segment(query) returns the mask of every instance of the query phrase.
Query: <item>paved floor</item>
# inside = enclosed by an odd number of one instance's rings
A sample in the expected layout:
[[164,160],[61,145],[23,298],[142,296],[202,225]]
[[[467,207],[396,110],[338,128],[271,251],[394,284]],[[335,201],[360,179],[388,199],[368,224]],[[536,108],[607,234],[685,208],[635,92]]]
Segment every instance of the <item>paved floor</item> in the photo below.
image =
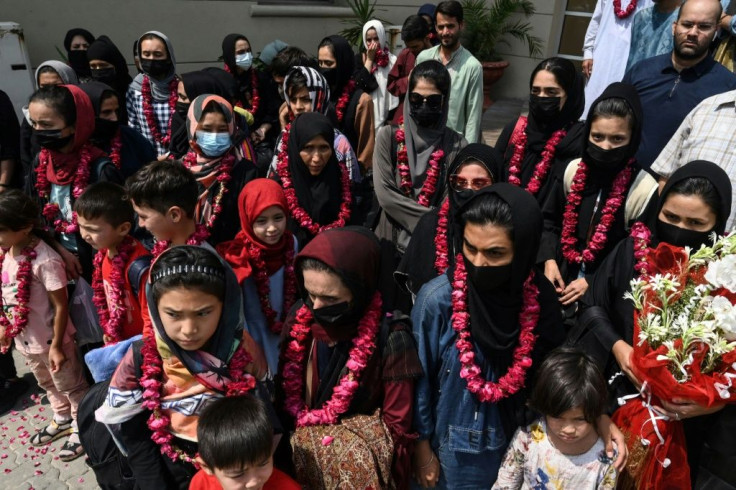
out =
[[502,99],[495,102],[484,114],[482,120],[482,126],[483,136],[485,143],[494,146],[504,126],[510,122],[515,121],[522,112],[526,113],[528,109],[525,99]]

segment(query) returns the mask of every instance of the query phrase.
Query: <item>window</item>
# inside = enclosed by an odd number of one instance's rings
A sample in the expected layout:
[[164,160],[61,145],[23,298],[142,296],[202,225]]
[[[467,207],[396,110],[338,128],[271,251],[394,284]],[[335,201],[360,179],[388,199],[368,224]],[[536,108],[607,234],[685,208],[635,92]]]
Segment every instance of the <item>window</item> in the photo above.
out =
[[559,40],[558,49],[558,56],[572,60],[576,65],[580,65],[583,59],[583,44],[586,31],[596,5],[596,0],[566,0]]

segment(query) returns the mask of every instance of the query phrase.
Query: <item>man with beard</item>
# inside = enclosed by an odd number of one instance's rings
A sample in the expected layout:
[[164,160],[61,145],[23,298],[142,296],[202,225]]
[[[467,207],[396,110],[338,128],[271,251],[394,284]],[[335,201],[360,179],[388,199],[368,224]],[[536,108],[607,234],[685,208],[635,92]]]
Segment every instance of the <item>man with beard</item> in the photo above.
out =
[[[680,160],[678,155],[663,161],[663,156],[657,157],[676,131],[682,135],[683,128],[678,126],[692,109],[707,98],[736,88],[736,76],[713,59],[708,52],[710,44],[716,34],[721,13],[721,6],[718,0],[689,0],[681,6],[679,15],[672,28],[674,44],[672,53],[657,56],[635,64],[624,77],[623,82],[633,85],[640,96],[644,113],[641,144],[635,157],[640,165],[654,174],[669,175],[674,169],[668,168]],[[661,163],[653,166],[655,159]]]
[[428,60],[438,60],[447,68],[451,76],[451,88],[449,100],[449,112],[447,122],[447,127],[463,135],[469,143],[481,143],[481,120],[483,107],[483,87],[482,68],[480,62],[467,50],[460,43],[460,35],[464,26],[463,17],[463,8],[457,0],[448,0],[440,3],[437,7],[435,15],[435,24],[437,33],[440,39],[440,44],[430,49],[423,50],[417,57],[416,65]]

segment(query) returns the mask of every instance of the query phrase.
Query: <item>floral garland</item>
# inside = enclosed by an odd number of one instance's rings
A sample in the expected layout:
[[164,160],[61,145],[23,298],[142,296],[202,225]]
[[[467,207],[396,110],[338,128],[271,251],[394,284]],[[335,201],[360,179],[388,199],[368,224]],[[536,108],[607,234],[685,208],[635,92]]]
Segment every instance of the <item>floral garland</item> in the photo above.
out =
[[[219,171],[215,180],[220,184],[218,192],[212,202],[212,210],[210,215],[205,224],[207,230],[212,230],[215,222],[222,210],[222,201],[227,191],[227,185],[231,179],[235,158],[231,151],[229,154],[223,157],[219,165]],[[197,154],[190,150],[182,160],[185,167],[191,171],[193,166],[197,165]]]
[[307,212],[299,204],[288,167],[289,159],[287,147],[291,125],[289,124],[282,132],[282,139],[278,154],[277,173],[282,183],[288,206],[291,216],[296,220],[300,227],[307,229],[313,236],[328,229],[344,227],[351,214],[352,195],[351,195],[349,175],[348,170],[344,161],[338,161],[341,172],[342,201],[337,219],[332,223],[324,226],[314,222]]
[[[31,297],[32,275],[32,262],[36,259],[37,254],[33,246],[35,239],[32,239],[30,244],[22,248],[20,255],[26,258],[18,264],[18,268],[16,276],[17,287],[16,298],[17,303],[14,309],[13,316],[13,323],[8,319],[3,304],[2,294],[0,294],[0,325],[5,331],[4,336],[8,341],[12,341],[18,334],[24,330],[28,322],[28,316],[30,309],[28,305]],[[0,276],[2,276],[2,268],[6,253],[10,250],[4,248],[0,250]],[[8,352],[10,345],[0,350],[4,354]]]
[[335,109],[336,111],[338,124],[342,124],[347,106],[356,87],[356,84],[354,80],[349,80],[344,89],[342,94],[338,100]]
[[649,266],[646,258],[649,251],[649,246],[651,237],[651,233],[647,226],[640,222],[633,223],[631,230],[630,235],[634,242],[634,252],[635,264],[634,269],[640,276],[649,275]]
[[[276,321],[276,311],[271,308],[270,299],[270,280],[268,275],[263,257],[263,250],[257,247],[247,239],[246,244],[248,252],[255,273],[254,277],[261,307],[267,322],[269,329],[276,334],[280,334],[283,327],[283,320]],[[282,318],[288,313],[295,301],[297,292],[296,278],[294,270],[294,260],[295,256],[293,235],[289,234],[286,245],[287,251],[285,255],[284,268],[284,290],[282,312]]]
[[370,72],[371,74],[375,73],[380,66],[382,68],[388,66],[389,61],[389,57],[388,53],[389,53],[388,47],[383,47],[385,48],[377,50],[375,57],[375,61]]
[[635,159],[630,159],[626,166],[619,172],[613,182],[611,190],[602,211],[600,221],[591,237],[588,247],[580,253],[576,249],[578,240],[575,235],[578,222],[578,216],[577,209],[582,201],[582,192],[585,188],[588,166],[581,160],[572,181],[571,189],[567,197],[567,202],[563,216],[563,220],[561,237],[562,251],[564,258],[570,263],[589,263],[595,260],[596,254],[605,247],[608,236],[608,232],[614,221],[616,212],[622,204],[632,176],[632,164]]
[[[538,193],[549,172],[558,145],[565,137],[567,132],[564,128],[554,132],[550,138],[546,143],[539,162],[535,167],[534,172],[526,187],[527,192],[533,195]],[[516,186],[521,186],[521,181],[519,176],[521,172],[521,166],[524,156],[528,137],[525,131],[528,122],[527,118],[523,118],[515,129],[512,138],[512,144],[514,144],[514,151],[509,164],[509,171],[508,182]]]
[[614,0],[613,3],[614,10],[616,17],[620,19],[624,19],[630,16],[635,10],[637,6],[637,0],[631,0],[626,9],[621,9],[621,0]]
[[251,68],[251,108],[249,112],[254,116],[257,112],[260,105],[260,98],[258,88],[258,78],[257,73],[255,69]]
[[469,327],[470,315],[467,308],[467,275],[462,254],[457,254],[453,281],[451,325],[458,335],[455,345],[458,351],[461,364],[460,377],[466,380],[468,390],[475,395],[479,401],[495,403],[518,392],[525,384],[526,372],[532,364],[531,353],[538,337],[534,333],[540,314],[540,308],[538,299],[539,291],[533,281],[535,272],[530,273],[523,286],[523,303],[519,316],[521,328],[519,335],[519,343],[513,354],[513,363],[505,374],[495,383],[484,379],[481,375],[481,369],[476,365]]
[[[186,245],[191,245],[198,246],[205,242],[209,236],[209,232],[206,226],[201,224],[197,224],[194,233],[186,240]],[[162,253],[168,249],[171,245],[171,240],[160,240],[155,243],[151,253],[154,259],[158,257]]]
[[[43,208],[42,213],[47,222],[53,223],[54,229],[57,233],[70,234],[74,233],[78,230],[77,215],[73,211],[71,221],[66,221],[59,216],[60,209],[58,204],[48,202],[50,198],[51,186],[47,176],[48,166],[53,164],[50,152],[44,148],[39,155],[39,162],[36,168],[36,180],[35,187],[40,198],[47,201]],[[91,146],[89,143],[85,143],[80,150],[80,158],[72,185],[72,195],[73,199],[79,198],[89,183],[90,173],[90,163],[92,159]]]
[[296,320],[289,333],[291,340],[287,345],[284,355],[285,360],[283,389],[285,393],[285,410],[295,418],[297,427],[320,425],[332,425],[337,423],[339,417],[348,410],[352,399],[359,386],[361,375],[376,348],[376,340],[381,318],[381,300],[380,293],[376,292],[365,314],[358,324],[357,334],[353,341],[346,364],[348,371],[334,388],[332,397],[319,409],[308,410],[303,397],[305,363],[308,350],[306,342],[310,335],[313,316],[309,308],[303,306],[297,311]]
[[[397,145],[397,169],[400,179],[400,187],[403,193],[409,197],[413,197],[413,185],[410,171],[408,163],[408,152],[406,148],[404,125],[402,121],[395,134]],[[416,202],[425,207],[429,207],[431,198],[435,194],[440,170],[440,162],[444,156],[444,152],[441,148],[432,153],[429,162],[429,167],[427,171],[426,177],[419,195]]]
[[[125,292],[125,269],[131,254],[136,246],[133,239],[129,234],[123,240],[117,250],[117,255],[111,260],[110,289],[110,299],[108,303],[102,275],[102,265],[108,250],[103,248],[96,253],[93,263],[94,267],[92,281],[93,296],[92,300],[96,308],[101,326],[107,339],[106,345],[111,345],[123,340],[123,326],[126,316],[126,310],[124,298]],[[111,313],[109,309],[109,304],[114,305]]]
[[[143,396],[143,407],[152,411],[147,423],[152,433],[151,439],[161,447],[161,453],[167,455],[173,462],[179,460],[192,464],[199,470],[199,465],[196,461],[196,455],[192,457],[172,444],[173,436],[168,429],[170,425],[170,418],[161,411],[161,391],[163,387],[163,383],[160,379],[163,372],[163,362],[157,350],[155,335],[150,335],[144,342],[141,351],[143,358],[142,368],[143,372],[140,383],[144,389]],[[232,357],[228,365],[230,382],[227,386],[226,396],[235,396],[244,394],[255,388],[256,382],[253,376],[245,372],[245,368],[253,360],[241,342]]]
[[119,128],[111,142],[111,148],[109,156],[114,165],[117,169],[121,169],[121,151],[122,143],[121,136],[121,132]]
[[[148,75],[144,75],[142,83],[142,103],[144,116],[148,127],[155,142],[167,148],[171,138],[171,132],[172,118],[169,117],[166,136],[162,136],[158,128],[153,105],[152,100],[151,83]],[[176,103],[178,99],[178,78],[174,77],[169,83],[169,116],[175,111]]]
[[435,243],[436,255],[434,266],[437,273],[442,274],[446,271],[449,266],[448,255],[448,238],[447,234],[448,230],[449,198],[446,198],[440,208],[438,215],[438,222],[434,242]]

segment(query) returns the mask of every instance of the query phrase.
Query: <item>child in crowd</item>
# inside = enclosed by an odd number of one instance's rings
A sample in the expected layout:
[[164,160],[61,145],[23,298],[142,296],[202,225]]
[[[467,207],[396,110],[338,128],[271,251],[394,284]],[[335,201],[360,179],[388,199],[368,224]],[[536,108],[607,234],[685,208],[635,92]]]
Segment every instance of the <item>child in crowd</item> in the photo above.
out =
[[190,484],[189,490],[234,490],[238,489],[259,490],[296,490],[302,488],[285,473],[273,467],[273,429],[266,406],[258,399],[247,395],[220,399],[214,402],[205,409],[200,417],[197,432],[202,469],[195,475]]
[[498,490],[532,488],[614,489],[616,485],[616,471],[610,459],[606,457],[603,441],[596,431],[597,423],[605,408],[607,391],[605,380],[593,359],[583,352],[573,348],[559,348],[551,353],[541,365],[530,400],[531,407],[542,414],[541,418],[525,428],[518,429],[515,434],[499,471],[498,478],[493,488]]
[[67,281],[64,264],[61,258],[44,240],[49,238],[38,227],[39,208],[31,198],[19,191],[9,190],[0,194],[0,266],[2,289],[0,320],[0,347],[6,352],[14,339],[16,348],[25,358],[40,387],[46,390],[54,414],[50,424],[30,438],[31,445],[42,446],[71,433],[58,455],[62,461],[71,461],[85,452],[80,444],[76,420],[78,405],[88,389],[78,357],[74,337],[75,329],[68,315]]

